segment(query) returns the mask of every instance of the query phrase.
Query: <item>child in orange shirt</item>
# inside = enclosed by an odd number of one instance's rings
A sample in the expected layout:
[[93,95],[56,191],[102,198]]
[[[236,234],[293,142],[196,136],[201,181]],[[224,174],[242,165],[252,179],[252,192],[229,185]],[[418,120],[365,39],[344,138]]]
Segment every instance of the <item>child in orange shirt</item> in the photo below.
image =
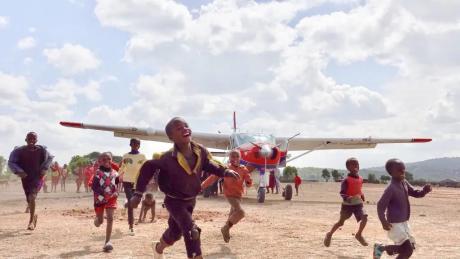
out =
[[[249,170],[244,166],[240,164],[240,153],[236,150],[232,150],[229,155],[229,169],[233,170],[239,174],[240,178],[236,179],[232,177],[225,177],[223,183],[224,194],[231,206],[230,212],[226,223],[221,229],[224,241],[228,243],[230,239],[230,228],[234,225],[238,223],[246,215],[240,204],[241,202],[241,198],[244,192],[244,188],[243,184],[246,183],[247,188],[252,185],[252,181]],[[202,183],[201,188],[205,189],[211,185],[220,178],[215,175],[211,175]]]

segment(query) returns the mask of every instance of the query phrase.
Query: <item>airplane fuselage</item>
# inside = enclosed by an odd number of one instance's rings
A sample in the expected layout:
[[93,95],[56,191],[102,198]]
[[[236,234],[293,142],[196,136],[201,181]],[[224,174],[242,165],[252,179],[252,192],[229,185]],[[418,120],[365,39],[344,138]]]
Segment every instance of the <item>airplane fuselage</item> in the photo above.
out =
[[273,135],[263,134],[234,133],[230,137],[231,149],[235,149],[239,151],[241,156],[241,164],[245,165],[249,167],[258,169],[260,171],[264,171],[267,169],[274,169],[279,167],[286,159],[287,151],[281,145],[277,144]]

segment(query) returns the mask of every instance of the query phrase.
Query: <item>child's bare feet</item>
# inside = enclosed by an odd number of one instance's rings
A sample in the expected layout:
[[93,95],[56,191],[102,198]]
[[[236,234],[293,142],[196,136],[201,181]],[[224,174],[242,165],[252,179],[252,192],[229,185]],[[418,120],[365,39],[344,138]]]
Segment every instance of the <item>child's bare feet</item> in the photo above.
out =
[[328,232],[325,237],[324,241],[324,245],[327,247],[329,247],[331,243],[332,235],[330,232]]
[[223,236],[224,241],[227,243],[229,242],[230,238],[229,227],[226,225],[225,225],[221,228],[221,232]]
[[98,227],[103,223],[96,217],[94,220],[94,224],[97,228]]
[[364,239],[362,235],[358,234],[356,234],[355,237],[360,243],[360,244],[364,246],[368,246],[368,244],[365,239]]
[[34,215],[33,219],[31,222],[30,221],[27,229],[30,230],[34,230],[36,227],[38,216],[36,215]]

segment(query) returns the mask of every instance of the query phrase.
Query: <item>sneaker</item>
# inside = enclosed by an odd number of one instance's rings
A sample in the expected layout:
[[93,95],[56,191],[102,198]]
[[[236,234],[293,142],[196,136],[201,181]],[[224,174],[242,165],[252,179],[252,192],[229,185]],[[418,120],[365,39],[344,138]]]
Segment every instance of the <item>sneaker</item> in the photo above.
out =
[[129,234],[130,236],[134,236],[135,234],[134,229],[132,228],[129,229]]
[[113,250],[113,247],[110,241],[108,242],[104,245],[103,250],[105,252],[109,252]]
[[157,252],[156,247],[159,243],[160,242],[153,242],[152,249],[153,249],[154,259],[164,259],[166,258],[162,252],[161,254]]
[[384,246],[381,244],[374,244],[373,255],[373,259],[380,259],[384,251]]

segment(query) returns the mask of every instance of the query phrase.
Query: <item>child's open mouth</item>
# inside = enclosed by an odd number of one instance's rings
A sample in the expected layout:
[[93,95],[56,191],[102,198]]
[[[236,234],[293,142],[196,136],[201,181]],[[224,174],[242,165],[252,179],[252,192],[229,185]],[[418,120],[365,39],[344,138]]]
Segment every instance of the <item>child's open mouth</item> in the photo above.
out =
[[191,131],[188,131],[184,133],[183,136],[184,137],[190,137],[191,135]]

